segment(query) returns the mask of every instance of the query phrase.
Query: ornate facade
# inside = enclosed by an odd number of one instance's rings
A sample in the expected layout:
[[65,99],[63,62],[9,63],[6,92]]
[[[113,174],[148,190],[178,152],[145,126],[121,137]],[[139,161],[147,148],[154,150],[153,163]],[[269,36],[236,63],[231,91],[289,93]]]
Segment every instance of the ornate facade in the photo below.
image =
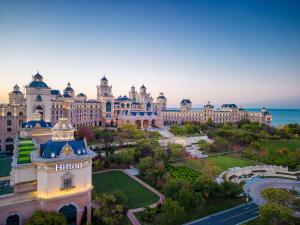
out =
[[[34,120],[26,122],[25,128],[20,128],[22,134],[26,134],[26,136],[21,136],[16,139],[11,171],[10,184],[13,188],[13,193],[1,197],[0,206],[0,224],[25,224],[27,219],[29,219],[34,211],[38,210],[51,211],[58,211],[65,215],[68,223],[73,225],[80,224],[83,216],[87,219],[86,223],[90,223],[91,218],[92,176],[92,159],[96,154],[88,148],[85,140],[78,141],[74,140],[74,129],[67,119],[60,118],[54,127],[50,127],[50,123],[35,117],[40,114],[37,111],[34,115]],[[49,139],[47,140],[43,139],[46,135]],[[27,130],[33,125],[32,130]],[[47,132],[37,132],[43,130]],[[26,132],[22,131],[27,128]]]
[[133,85],[130,91],[128,97],[126,95],[115,98],[112,93],[112,86],[108,86],[108,81],[106,77],[103,77],[99,86],[97,86],[97,94],[98,100],[101,105],[101,124],[105,126],[120,126],[127,123],[136,124],[139,128],[161,127],[163,126],[163,122],[161,114],[161,110],[166,109],[167,101],[163,93],[159,95],[155,103],[150,93],[146,92],[146,88],[143,84],[138,92]]
[[237,107],[235,104],[223,104],[220,109],[215,109],[213,105],[211,105],[209,101],[202,110],[198,111],[192,111],[192,102],[188,99],[183,99],[180,104],[180,110],[166,110],[162,111],[162,114],[165,124],[181,124],[189,122],[192,123],[205,123],[210,120],[216,123],[222,123],[237,122],[244,119],[250,120],[252,122],[257,122],[270,125],[272,121],[272,115],[263,107],[260,112],[250,112],[246,111],[242,108]]

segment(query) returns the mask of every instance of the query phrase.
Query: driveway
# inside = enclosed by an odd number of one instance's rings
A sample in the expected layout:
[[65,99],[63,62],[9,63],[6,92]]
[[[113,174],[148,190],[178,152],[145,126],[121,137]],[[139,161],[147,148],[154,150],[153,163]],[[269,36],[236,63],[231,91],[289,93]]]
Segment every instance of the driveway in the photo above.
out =
[[261,195],[261,191],[267,188],[273,188],[289,190],[293,190],[293,189],[299,193],[300,193],[300,181],[295,181],[286,179],[274,178],[266,178],[264,179],[257,179],[257,182],[248,182],[244,187],[245,191],[250,195],[254,203],[261,205],[265,203],[266,203],[262,196]]

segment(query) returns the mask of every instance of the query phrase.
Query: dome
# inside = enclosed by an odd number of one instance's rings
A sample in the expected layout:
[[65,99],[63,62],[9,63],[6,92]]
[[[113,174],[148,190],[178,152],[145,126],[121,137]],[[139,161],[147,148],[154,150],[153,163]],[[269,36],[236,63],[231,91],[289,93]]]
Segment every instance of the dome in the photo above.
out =
[[103,81],[107,81],[107,79],[104,75],[101,80]]
[[181,102],[181,104],[185,104],[183,105],[187,104],[191,104],[191,101],[188,99],[183,99]]
[[41,81],[32,81],[28,86],[28,87],[33,88],[48,88],[47,84],[45,82]]
[[79,97],[85,97],[87,96],[83,93],[80,93],[76,96]]
[[42,143],[40,147],[41,151],[41,157],[44,158],[54,158],[58,157],[62,154],[67,155],[84,155],[88,154],[85,145],[84,141],[78,141],[74,140],[68,141],[51,141],[51,140],[43,144]]
[[67,86],[64,90],[64,93],[73,92],[74,92],[74,90],[71,86],[70,82],[68,82]]
[[59,121],[56,123],[52,129],[52,131],[67,131],[72,130],[70,131],[75,131],[75,130],[71,124],[69,122],[67,118],[59,118]]

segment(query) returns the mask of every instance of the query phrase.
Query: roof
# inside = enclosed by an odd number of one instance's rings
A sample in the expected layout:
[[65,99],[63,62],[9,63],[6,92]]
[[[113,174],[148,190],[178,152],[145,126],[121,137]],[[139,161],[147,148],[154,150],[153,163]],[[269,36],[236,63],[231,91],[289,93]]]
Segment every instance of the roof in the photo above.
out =
[[188,99],[183,99],[181,102],[181,104],[190,104],[192,102]]
[[58,90],[53,89],[50,91],[51,95],[60,95],[60,91]]
[[107,81],[107,79],[104,75],[101,80],[106,81]]
[[63,97],[67,98],[71,98],[73,96],[71,96],[67,93],[65,93],[64,92]]
[[120,96],[116,99],[119,101],[125,101],[130,100],[125,94],[122,98],[122,96]]
[[142,88],[146,88],[144,85],[144,84],[140,87]]
[[46,83],[42,81],[37,81],[35,80],[31,82],[28,86],[28,87],[35,88],[48,88],[47,84]]
[[64,94],[66,92],[74,92],[74,90],[71,86],[70,82],[68,82],[67,86],[64,90]]
[[223,108],[237,108],[236,104],[224,104],[220,107]]
[[40,145],[41,153],[41,157],[44,158],[51,158],[58,157],[65,146],[68,145],[72,148],[74,154],[79,155],[83,155],[87,154],[87,152],[85,148],[85,144],[83,140],[79,141],[74,140],[70,141],[54,141],[50,140],[50,141]]
[[35,79],[40,81],[44,78],[43,77],[41,74],[40,75],[38,71],[33,77]]
[[22,123],[21,127],[24,128],[51,128],[52,126],[50,122],[46,122],[43,120],[36,121],[32,120],[33,121],[30,121]]
[[79,97],[85,97],[87,96],[83,93],[80,93],[76,96]]

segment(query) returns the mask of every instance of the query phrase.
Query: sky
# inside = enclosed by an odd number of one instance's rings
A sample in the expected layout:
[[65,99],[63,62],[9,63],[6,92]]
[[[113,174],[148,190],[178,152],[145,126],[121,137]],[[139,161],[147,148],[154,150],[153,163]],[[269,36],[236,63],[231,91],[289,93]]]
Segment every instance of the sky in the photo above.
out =
[[194,107],[201,107],[209,101],[216,105],[224,103],[235,103],[240,106],[247,107],[288,108],[300,108],[300,1],[252,0],[206,0],[193,1],[189,0],[153,0],[143,1],[111,0],[107,1],[93,0],[39,1],[25,0],[0,0],[0,102],[8,102],[8,94],[16,83],[24,90],[25,85],[29,83],[37,71],[44,76],[44,80],[51,88],[63,90],[69,80],[76,93],[83,92],[90,98],[96,98],[96,86],[105,74],[113,88],[114,97],[127,94],[133,84],[138,88],[144,84],[155,99],[162,90],[167,98],[169,107],[177,107],[182,97],[191,99]]

